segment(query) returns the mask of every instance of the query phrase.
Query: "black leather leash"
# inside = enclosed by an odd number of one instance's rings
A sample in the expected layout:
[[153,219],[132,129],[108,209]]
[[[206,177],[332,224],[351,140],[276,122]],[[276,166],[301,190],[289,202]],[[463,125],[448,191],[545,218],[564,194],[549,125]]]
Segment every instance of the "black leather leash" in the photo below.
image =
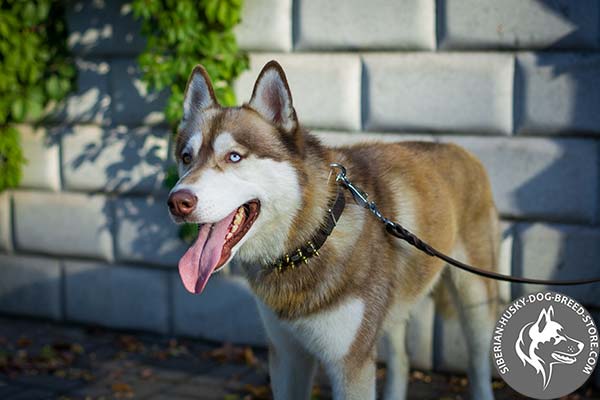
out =
[[524,278],[501,274],[472,266],[459,261],[437,250],[422,240],[398,223],[390,220],[383,216],[377,207],[374,201],[368,201],[368,194],[361,190],[348,179],[346,175],[346,170],[344,166],[338,163],[334,163],[329,166],[340,170],[336,178],[337,182],[351,193],[354,200],[358,205],[371,211],[385,226],[387,232],[392,235],[407,242],[421,251],[429,255],[443,260],[453,266],[477,275],[492,279],[516,283],[522,283],[544,285],[577,285],[595,283],[600,282],[600,277],[596,278],[573,280],[551,280]]

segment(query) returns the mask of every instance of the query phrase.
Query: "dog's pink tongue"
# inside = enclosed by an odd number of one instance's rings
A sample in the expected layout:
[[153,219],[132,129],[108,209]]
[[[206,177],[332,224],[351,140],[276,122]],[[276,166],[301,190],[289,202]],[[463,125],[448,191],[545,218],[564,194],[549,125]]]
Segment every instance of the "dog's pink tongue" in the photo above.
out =
[[198,294],[202,291],[220,259],[228,230],[237,210],[236,210],[222,220],[214,224],[205,224],[201,226],[197,240],[186,252],[180,260],[178,265],[180,276],[185,287],[189,292]]

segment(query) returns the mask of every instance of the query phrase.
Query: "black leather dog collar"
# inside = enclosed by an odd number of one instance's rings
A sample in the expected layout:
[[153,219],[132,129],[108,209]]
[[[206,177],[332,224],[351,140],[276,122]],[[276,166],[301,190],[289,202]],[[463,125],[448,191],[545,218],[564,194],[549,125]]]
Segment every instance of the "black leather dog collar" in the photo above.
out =
[[318,250],[321,248],[336,226],[345,208],[345,196],[342,188],[338,187],[336,198],[329,207],[324,222],[318,230],[316,231],[311,240],[306,243],[292,252],[284,255],[267,266],[268,269],[273,269],[279,273],[289,268],[294,268],[302,263],[308,263],[308,259],[319,255]]

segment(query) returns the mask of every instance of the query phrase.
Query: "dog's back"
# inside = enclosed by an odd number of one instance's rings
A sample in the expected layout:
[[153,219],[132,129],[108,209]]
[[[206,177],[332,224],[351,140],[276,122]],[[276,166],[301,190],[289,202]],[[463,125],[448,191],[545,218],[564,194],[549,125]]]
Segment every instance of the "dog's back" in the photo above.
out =
[[[401,224],[441,252],[454,255],[459,259],[490,270],[496,270],[499,241],[498,218],[487,173],[479,160],[464,149],[456,145],[427,142],[402,142],[398,143],[366,143],[336,149],[347,163],[350,179],[370,194],[385,215]],[[401,248],[401,264],[414,270],[407,273],[413,276],[424,276],[443,267],[443,262],[419,252],[394,239],[390,243],[392,248]],[[400,289],[404,293],[414,291],[420,293],[428,291],[412,278],[410,286]],[[491,298],[495,296],[496,284],[487,280]],[[377,242],[386,245],[391,240],[383,235]],[[396,263],[391,269],[399,270]]]

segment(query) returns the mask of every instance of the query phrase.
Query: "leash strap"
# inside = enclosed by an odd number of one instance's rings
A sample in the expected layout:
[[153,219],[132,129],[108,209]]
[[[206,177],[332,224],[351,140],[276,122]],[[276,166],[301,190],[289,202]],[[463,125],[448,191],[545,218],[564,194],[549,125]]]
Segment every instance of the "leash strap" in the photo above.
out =
[[600,277],[596,278],[573,280],[549,280],[519,277],[497,273],[469,265],[455,259],[435,249],[398,223],[390,220],[383,216],[373,201],[368,201],[368,194],[361,190],[348,179],[346,175],[346,170],[342,164],[334,163],[329,166],[340,170],[336,178],[337,182],[351,193],[355,201],[358,205],[371,211],[385,226],[387,232],[392,235],[406,242],[430,256],[438,258],[453,266],[458,268],[480,276],[501,281],[542,285],[563,285],[561,286],[588,284],[600,282]]

